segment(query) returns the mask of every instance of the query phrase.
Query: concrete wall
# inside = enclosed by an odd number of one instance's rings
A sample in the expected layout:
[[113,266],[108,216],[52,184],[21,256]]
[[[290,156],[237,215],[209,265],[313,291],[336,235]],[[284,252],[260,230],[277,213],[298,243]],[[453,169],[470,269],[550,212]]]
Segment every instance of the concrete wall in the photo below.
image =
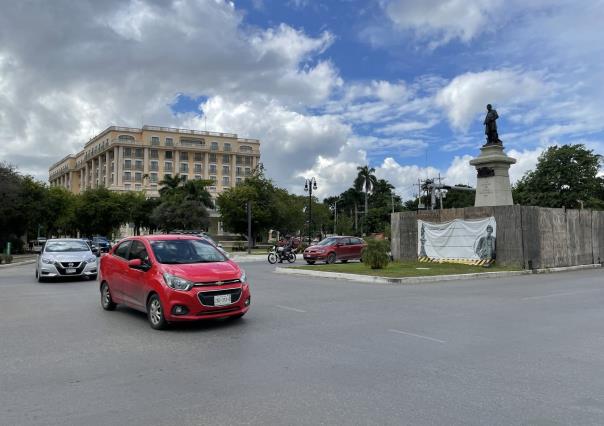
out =
[[504,265],[512,265],[525,267],[542,268],[598,263],[604,261],[604,212],[587,210],[568,210],[515,205],[514,206],[480,207],[396,213],[391,216],[392,244],[392,256],[397,260],[412,260],[417,258],[417,219],[433,222],[446,222],[456,219],[476,219],[494,216],[497,223],[497,263]]

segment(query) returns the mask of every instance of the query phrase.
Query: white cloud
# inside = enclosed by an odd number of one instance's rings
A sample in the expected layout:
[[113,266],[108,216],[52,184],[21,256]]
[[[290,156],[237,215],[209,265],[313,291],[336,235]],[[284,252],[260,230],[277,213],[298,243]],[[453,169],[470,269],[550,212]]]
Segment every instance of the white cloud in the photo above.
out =
[[421,39],[430,39],[430,47],[434,48],[455,39],[468,42],[484,31],[493,31],[497,15],[504,4],[503,0],[393,0],[381,2],[387,15],[397,27],[407,30],[413,30]]
[[480,113],[486,113],[485,106],[490,102],[496,109],[499,103],[509,109],[521,104],[541,98],[548,87],[541,77],[533,73],[509,69],[470,72],[457,76],[438,92],[435,99],[436,104],[443,109],[447,116],[451,125],[456,129],[462,131],[467,130],[472,120]]

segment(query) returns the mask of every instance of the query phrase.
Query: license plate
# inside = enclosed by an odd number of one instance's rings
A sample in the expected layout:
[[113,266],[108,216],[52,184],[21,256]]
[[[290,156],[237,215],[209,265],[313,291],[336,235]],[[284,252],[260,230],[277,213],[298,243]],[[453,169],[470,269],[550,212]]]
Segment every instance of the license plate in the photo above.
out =
[[76,269],[74,268],[67,268],[66,270],[66,274],[72,274],[76,273]]
[[214,296],[214,306],[222,306],[226,305],[231,304],[231,296],[230,294],[226,294],[224,295],[220,295]]

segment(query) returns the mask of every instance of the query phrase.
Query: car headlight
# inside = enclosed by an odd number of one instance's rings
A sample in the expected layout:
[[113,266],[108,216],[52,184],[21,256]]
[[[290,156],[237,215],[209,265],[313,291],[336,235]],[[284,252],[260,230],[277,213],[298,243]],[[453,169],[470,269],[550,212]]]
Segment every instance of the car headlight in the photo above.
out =
[[247,281],[247,276],[245,271],[243,269],[240,277],[240,281],[243,283],[246,283]]
[[163,276],[166,283],[169,287],[176,290],[187,291],[191,289],[194,285],[194,283],[188,280],[166,273],[164,273]]
[[86,261],[88,263],[95,263],[97,260],[98,259],[94,256],[87,258]]
[[41,259],[42,263],[47,264],[53,264],[54,262],[54,260],[50,258],[46,258],[42,257]]

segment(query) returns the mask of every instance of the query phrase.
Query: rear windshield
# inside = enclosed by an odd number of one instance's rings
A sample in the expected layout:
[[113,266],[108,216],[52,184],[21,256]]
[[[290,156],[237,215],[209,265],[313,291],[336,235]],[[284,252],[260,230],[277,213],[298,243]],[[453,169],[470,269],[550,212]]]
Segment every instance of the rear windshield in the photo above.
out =
[[81,241],[52,241],[46,243],[45,248],[45,252],[75,252],[88,251],[90,250],[88,246],[85,242]]
[[208,242],[196,239],[194,240],[162,240],[150,242],[153,252],[158,262],[165,264],[188,264],[199,263],[222,262],[227,260],[224,255]]

